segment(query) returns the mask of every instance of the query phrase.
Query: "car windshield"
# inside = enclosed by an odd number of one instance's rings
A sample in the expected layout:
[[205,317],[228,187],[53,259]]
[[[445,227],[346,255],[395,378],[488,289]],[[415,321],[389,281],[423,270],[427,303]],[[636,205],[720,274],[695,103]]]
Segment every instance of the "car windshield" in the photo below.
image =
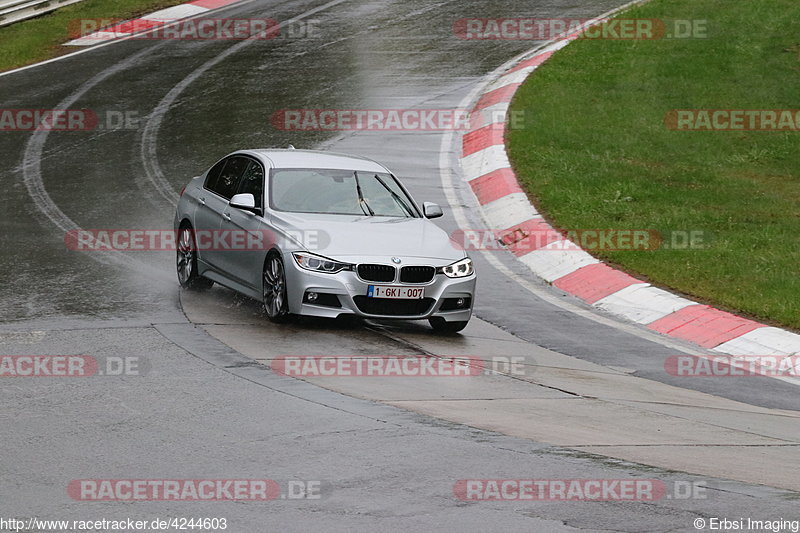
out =
[[270,179],[270,202],[273,209],[290,212],[414,218],[418,216],[411,200],[391,174],[360,171],[321,169],[274,169]]

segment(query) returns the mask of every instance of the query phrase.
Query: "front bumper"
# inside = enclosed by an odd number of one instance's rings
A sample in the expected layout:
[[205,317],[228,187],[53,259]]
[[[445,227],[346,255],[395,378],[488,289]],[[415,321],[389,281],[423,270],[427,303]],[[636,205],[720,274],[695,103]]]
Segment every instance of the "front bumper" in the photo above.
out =
[[[354,271],[344,271],[334,274],[316,273],[299,267],[290,253],[286,253],[283,258],[285,266],[290,313],[309,316],[335,318],[341,315],[353,315],[365,318],[413,320],[441,317],[448,321],[467,321],[471,318],[476,282],[476,274],[464,278],[450,278],[442,274],[437,274],[431,282],[418,284],[369,282],[361,280]],[[424,302],[408,300],[389,300],[366,297],[369,285],[385,285],[424,288]],[[341,307],[304,302],[304,297],[308,292],[336,295]],[[446,299],[469,299],[469,304],[464,309],[441,310]],[[410,314],[394,314],[408,309]],[[388,307],[392,313],[384,312]]]

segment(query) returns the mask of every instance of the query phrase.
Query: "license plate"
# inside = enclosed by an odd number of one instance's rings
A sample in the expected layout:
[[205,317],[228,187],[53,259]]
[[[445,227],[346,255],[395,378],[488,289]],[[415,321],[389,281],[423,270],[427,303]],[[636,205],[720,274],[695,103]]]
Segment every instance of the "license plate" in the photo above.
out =
[[391,286],[369,285],[367,297],[393,299],[422,299],[424,296],[424,288],[418,287],[405,287]]

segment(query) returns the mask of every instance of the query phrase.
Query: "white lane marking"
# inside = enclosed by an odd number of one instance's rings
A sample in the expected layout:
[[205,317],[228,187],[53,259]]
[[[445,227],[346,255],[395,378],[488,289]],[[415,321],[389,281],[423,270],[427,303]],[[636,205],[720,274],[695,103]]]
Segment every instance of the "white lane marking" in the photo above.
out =
[[[22,161],[23,181],[36,208],[40,211],[61,231],[80,230],[80,226],[62,211],[49,195],[44,187],[41,164],[44,145],[49,134],[49,130],[41,130],[33,133],[26,146]],[[69,108],[89,90],[113,74],[123,70],[158,47],[148,47],[103,70],[87,81],[74,92],[61,101],[55,108]],[[174,284],[174,277],[166,272],[131,257],[118,251],[90,252],[90,257],[96,261],[105,264],[112,263],[141,272],[147,272],[155,279],[165,282],[170,281]],[[335,0],[290,20],[295,21],[347,0]],[[245,45],[256,41],[244,41],[227,49],[216,57],[221,60]],[[81,53],[98,48],[93,47],[69,55]],[[233,5],[240,5],[245,2],[241,2]],[[208,61],[205,65],[211,66]],[[105,43],[111,44],[119,41]]]
[[[585,309],[555,296],[545,288],[534,284],[518,275],[505,266],[492,252],[481,250],[480,252],[493,267],[542,300],[574,314],[632,335],[684,353],[696,355],[714,353],[701,347],[687,348],[667,337],[612,318],[601,316],[591,309]],[[462,206],[455,192],[454,174],[448,156],[454,148],[465,173],[464,180],[469,181],[477,177],[474,170],[476,163],[472,162],[472,168],[463,165],[466,158],[461,158],[461,145],[455,146],[454,132],[445,132],[440,147],[440,175],[444,192],[458,225],[463,229],[469,226],[466,210]],[[468,109],[477,101],[478,95],[486,91],[492,80],[523,60],[536,55],[544,50],[558,50],[567,45],[570,41],[562,41],[554,45],[546,43],[540,47],[521,54],[483,77],[472,91],[462,101],[459,108]],[[735,350],[752,350],[758,352],[762,342],[774,342],[787,350],[796,347],[794,334],[780,330],[783,334],[769,333],[759,337],[758,331],[778,328],[760,328],[717,347],[715,351],[726,345]],[[635,284],[626,289],[651,288],[659,293],[646,292],[660,298],[662,293],[669,295],[668,299],[675,310],[686,307],[680,300],[695,304],[672,294],[652,287],[647,284]],[[639,2],[636,0],[598,17],[598,19],[606,18]],[[800,385],[795,378],[788,377],[770,376],[771,378],[795,385]],[[481,216],[486,217],[471,189],[467,194],[473,198],[473,202]],[[642,315],[639,320],[649,320]]]
[[[696,355],[714,353],[701,347],[688,348],[670,338],[615,319],[606,317],[555,296],[548,289],[535,284],[516,274],[502,263],[492,252],[482,249],[479,253],[497,270],[542,300],[576,315],[678,351],[683,353]],[[464,208],[456,193],[454,172],[449,157],[455,149],[456,165],[460,162],[464,173],[463,180],[467,182],[478,177],[475,173],[476,164],[473,160],[471,168],[463,165],[466,158],[461,158],[461,143],[455,146],[454,132],[446,132],[442,139],[440,147],[440,176],[444,192],[459,227],[463,229],[470,225]],[[777,328],[760,328],[719,346],[714,351],[720,352],[725,345],[734,350],[748,351],[742,354],[770,355],[771,349],[767,346],[778,346],[778,351],[795,349],[795,335]],[[482,78],[475,87],[461,102],[459,108],[468,109],[477,101],[478,95],[484,92],[491,81],[521,61],[534,56],[546,49],[555,50],[563,48],[569,43],[565,40],[554,47],[546,43],[540,47],[521,54],[502,65]],[[465,196],[473,198],[473,207],[485,218],[484,212],[471,189]],[[639,2],[634,1],[597,18],[606,18]],[[661,291],[671,296],[672,305],[681,308],[686,307],[678,296]],[[789,377],[769,376],[773,378],[794,385],[800,385],[796,379]],[[775,329],[783,333],[768,333],[760,338],[758,332],[766,329]],[[649,284],[634,284],[631,288],[649,287]]]
[[[147,180],[151,182],[159,194],[171,205],[176,205],[178,194],[171,183],[167,180],[158,162],[157,151],[158,135],[164,117],[181,93],[208,70],[231,55],[259,40],[255,39],[243,41],[232,46],[199,67],[174,86],[157,105],[148,118],[143,130],[140,145],[140,152],[144,167]],[[289,25],[322,11],[342,3],[348,0],[334,0],[316,8],[309,10],[282,23],[282,25]]]
[[[44,146],[50,131],[45,129],[36,131],[32,134],[26,145],[22,163],[23,181],[36,208],[40,211],[58,228],[65,233],[71,230],[81,230],[79,226],[59,208],[49,195],[44,186],[41,168],[42,157]],[[154,279],[165,283],[169,278],[174,284],[174,278],[164,272],[118,251],[89,252],[91,258],[103,264],[116,264],[142,272],[148,272]],[[69,108],[90,89],[111,75],[126,68],[143,56],[150,52],[153,48],[148,48],[131,56],[111,67],[105,69],[80,86],[77,90],[56,105],[55,109],[65,109]]]
[[[151,29],[146,31],[129,36],[103,42],[93,46],[85,48],[53,58],[0,73],[0,77],[6,76],[20,72],[26,71],[33,68],[59,61],[92,51],[107,46],[126,41],[133,38],[153,32],[156,29]],[[218,8],[216,8],[212,11],[221,11],[231,7],[238,7],[254,1],[252,0],[240,0],[239,2]]]
[[[502,263],[492,252],[481,250],[479,253],[496,269],[502,274],[511,279],[538,298],[556,307],[581,317],[612,328],[623,331],[632,335],[687,354],[697,354],[699,350],[690,348],[657,333],[650,332],[632,324],[625,324],[616,319],[601,315],[593,309],[581,307],[576,303],[566,300],[553,294],[551,288],[538,285],[516,274]],[[445,132],[440,147],[440,176],[443,186],[443,190],[458,226],[463,229],[468,229],[471,225],[468,220],[466,212],[456,194],[454,171],[449,159],[453,154],[454,132]],[[466,109],[469,104],[474,101],[481,88],[480,82],[473,91],[463,99],[459,108]],[[487,79],[509,68],[505,65],[484,77]],[[514,64],[519,59],[515,58],[507,64]],[[455,148],[460,155],[460,145]]]
[[[598,311],[591,308],[585,308],[576,303],[556,296],[550,287],[541,286],[530,281],[515,273],[506,266],[490,251],[482,250],[478,251],[493,267],[541,300],[578,316],[686,354],[712,353],[710,351],[686,346],[678,341],[644,329],[637,325],[624,323],[617,319],[601,315]],[[443,191],[458,225],[461,229],[468,229],[471,225],[464,208],[456,193],[455,173],[450,159],[455,155],[456,165],[462,151],[460,142],[456,145],[455,132],[449,131],[442,136],[440,147],[440,177],[443,187]],[[546,42],[545,45],[517,56],[483,77],[466,97],[460,102],[459,109],[468,109],[489,82],[522,60],[531,56],[547,47]],[[605,18],[638,2],[638,0],[626,4],[597,18]],[[472,196],[474,206],[479,204],[470,190],[467,194]],[[466,175],[465,179],[475,179],[476,175]]]

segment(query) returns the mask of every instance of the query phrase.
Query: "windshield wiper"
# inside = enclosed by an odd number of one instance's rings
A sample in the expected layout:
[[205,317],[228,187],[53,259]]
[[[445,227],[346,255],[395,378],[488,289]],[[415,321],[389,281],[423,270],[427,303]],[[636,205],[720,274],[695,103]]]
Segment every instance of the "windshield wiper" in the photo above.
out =
[[405,211],[412,218],[414,218],[414,214],[410,207],[406,204],[400,196],[394,191],[376,174],[374,176],[377,181],[389,192],[394,200],[400,205],[401,209]]
[[[370,206],[367,203],[364,198],[362,191],[357,173],[357,171],[354,171],[354,175],[356,186],[356,188],[359,200],[359,205],[364,215],[374,216],[374,213]],[[364,207],[366,207],[366,212]]]

